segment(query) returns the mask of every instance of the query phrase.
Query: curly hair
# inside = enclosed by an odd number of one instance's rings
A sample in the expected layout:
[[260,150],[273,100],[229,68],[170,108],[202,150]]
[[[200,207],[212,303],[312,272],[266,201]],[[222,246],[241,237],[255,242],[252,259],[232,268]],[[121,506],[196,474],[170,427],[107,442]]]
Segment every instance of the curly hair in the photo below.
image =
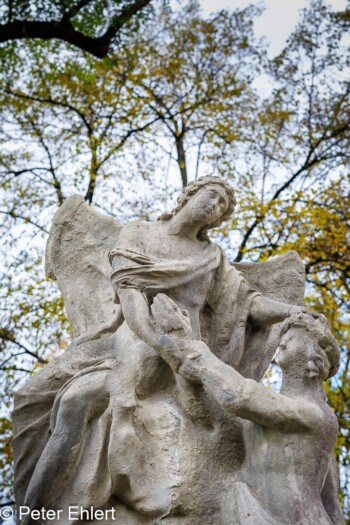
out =
[[216,176],[203,176],[196,180],[188,183],[177,200],[177,205],[171,212],[163,214],[157,219],[161,221],[167,221],[174,217],[196,193],[207,185],[218,184],[224,189],[229,199],[229,203],[227,208],[219,220],[209,226],[203,228],[199,233],[198,238],[201,240],[205,240],[209,241],[208,234],[208,230],[214,228],[218,227],[225,221],[229,219],[233,212],[236,204],[236,201],[233,188],[224,180]]
[[[285,319],[282,325],[280,335],[280,340],[291,328],[298,328],[303,330],[309,334],[323,351],[328,359],[329,365],[329,371],[325,380],[335,375],[338,371],[340,359],[340,350],[332,334],[330,325],[327,320],[323,315],[315,319],[312,315],[299,312]],[[318,371],[321,375],[321,370]]]

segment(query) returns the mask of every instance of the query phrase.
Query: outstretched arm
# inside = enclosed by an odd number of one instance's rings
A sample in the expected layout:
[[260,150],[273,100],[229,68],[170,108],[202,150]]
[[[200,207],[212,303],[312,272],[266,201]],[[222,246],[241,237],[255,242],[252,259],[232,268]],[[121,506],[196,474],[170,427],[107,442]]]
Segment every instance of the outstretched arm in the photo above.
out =
[[318,317],[319,314],[304,307],[276,301],[265,296],[257,296],[252,302],[250,310],[250,317],[257,325],[265,326],[283,321],[285,319],[298,312],[308,313],[309,314]]
[[[244,378],[234,369],[224,363],[213,354],[205,343],[201,341],[188,341],[189,333],[185,330],[179,330],[177,335],[184,340],[183,350],[178,352],[176,357],[181,360],[177,372],[188,380],[203,384],[225,410],[263,426],[274,428],[287,432],[304,431],[310,429],[317,429],[322,418],[322,412],[317,406],[306,401],[295,400],[286,396],[274,392],[253,380]],[[158,294],[155,298],[151,309],[157,325],[165,332],[170,331],[167,326],[172,326],[168,319],[173,318],[175,326],[177,319],[181,325],[184,314],[169,297],[163,294]],[[171,360],[172,348],[162,348],[162,357],[172,366]],[[168,323],[163,323],[165,317]]]
[[224,363],[214,355],[204,343],[193,341],[189,346],[183,358],[182,363],[178,371],[181,375],[189,380],[195,381],[204,385],[226,411],[234,414],[263,426],[278,429],[284,432],[296,432],[317,429],[322,418],[322,412],[317,406],[306,401],[296,400],[275,392],[252,380],[244,378],[234,369]]

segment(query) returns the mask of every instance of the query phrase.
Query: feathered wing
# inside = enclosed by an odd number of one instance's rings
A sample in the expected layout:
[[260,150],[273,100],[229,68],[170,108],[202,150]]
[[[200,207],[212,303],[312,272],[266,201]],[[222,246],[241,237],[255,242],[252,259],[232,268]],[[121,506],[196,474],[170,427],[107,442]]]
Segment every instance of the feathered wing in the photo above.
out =
[[[233,263],[233,265],[238,271],[242,273],[246,281],[250,286],[264,295],[281,302],[303,306],[305,286],[305,271],[304,266],[297,252],[293,251],[289,251],[282,255],[260,263]],[[251,351],[246,356],[246,375],[259,381],[269,366],[278,345],[281,323],[278,323],[269,328],[264,350],[265,351],[261,351],[262,334],[257,333],[254,342],[251,347]]]
[[63,296],[68,317],[72,325],[74,338],[81,336],[87,336],[91,338],[118,325],[121,314],[120,307],[115,304],[113,288],[110,279],[111,270],[108,259],[108,252],[117,246],[117,241],[122,225],[112,218],[104,216],[89,207],[81,196],[75,195],[68,198],[55,214],[46,248],[46,262],[45,269],[48,276],[53,279],[57,280],[58,286]]

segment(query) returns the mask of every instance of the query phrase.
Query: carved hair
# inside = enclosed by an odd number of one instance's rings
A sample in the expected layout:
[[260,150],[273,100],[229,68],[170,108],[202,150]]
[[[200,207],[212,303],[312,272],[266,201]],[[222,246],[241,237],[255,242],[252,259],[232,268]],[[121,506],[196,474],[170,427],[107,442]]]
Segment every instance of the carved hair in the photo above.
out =
[[[210,229],[218,227],[225,221],[229,219],[233,212],[236,204],[236,201],[233,188],[225,181],[219,177],[215,176],[204,176],[195,181],[191,181],[183,190],[177,201],[177,206],[169,213],[164,213],[157,219],[161,221],[167,221],[174,217],[197,192],[207,185],[218,184],[224,189],[228,197],[229,201],[228,207],[218,221],[210,225]],[[198,238],[201,240],[209,240],[207,232],[208,232],[209,227],[204,227],[200,232]]]
[[[317,318],[312,317],[312,315],[298,312],[285,320],[282,325],[280,336],[280,340],[291,328],[298,328],[304,330],[315,342],[322,349],[328,360],[329,364],[329,371],[325,380],[335,375],[338,371],[340,358],[340,350],[332,334],[330,325],[327,320],[323,315]],[[318,367],[320,376],[325,371]]]

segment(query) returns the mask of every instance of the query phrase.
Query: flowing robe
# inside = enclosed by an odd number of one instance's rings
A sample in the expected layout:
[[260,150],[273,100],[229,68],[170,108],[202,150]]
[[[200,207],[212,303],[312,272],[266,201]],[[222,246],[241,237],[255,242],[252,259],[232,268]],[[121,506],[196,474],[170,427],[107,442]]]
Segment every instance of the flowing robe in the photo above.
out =
[[[211,275],[208,289],[204,291],[205,299],[202,304],[197,304],[200,321],[200,329],[201,337],[216,355],[245,375],[252,367],[251,359],[261,358],[261,349],[269,331],[250,324],[249,313],[252,301],[261,293],[249,286],[242,274],[233,266],[229,264],[224,253],[217,245],[209,244],[206,250],[202,253],[181,259],[166,259],[158,260],[151,256],[134,250],[122,249],[112,250],[109,255],[110,262],[114,270],[111,277],[118,299],[118,288],[136,288],[140,290],[148,303],[152,301],[153,297],[160,292],[172,294],[172,290],[180,290],[195,282],[200,286],[203,276]],[[257,339],[260,347],[257,356],[251,355],[256,347]]]

